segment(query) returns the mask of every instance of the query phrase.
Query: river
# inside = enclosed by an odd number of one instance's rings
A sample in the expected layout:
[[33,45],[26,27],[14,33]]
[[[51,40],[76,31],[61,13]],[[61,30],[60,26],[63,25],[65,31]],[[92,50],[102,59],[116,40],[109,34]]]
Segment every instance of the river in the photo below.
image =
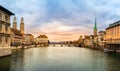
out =
[[39,47],[37,48],[33,48],[22,50],[17,50],[13,51],[13,55],[8,57],[0,58],[0,71],[120,71],[120,54],[118,53],[111,53],[113,54],[103,53],[102,51],[87,49],[87,48],[69,47]]

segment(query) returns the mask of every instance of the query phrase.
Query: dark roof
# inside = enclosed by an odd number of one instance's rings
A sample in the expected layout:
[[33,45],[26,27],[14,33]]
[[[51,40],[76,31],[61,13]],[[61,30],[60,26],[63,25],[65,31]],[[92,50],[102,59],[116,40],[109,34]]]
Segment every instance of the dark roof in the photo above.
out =
[[97,33],[105,33],[105,31],[100,31]]
[[85,39],[90,39],[90,36],[85,36]]
[[24,34],[26,35],[33,36],[32,34]]
[[11,28],[11,31],[16,35],[22,35],[20,31],[17,29]]
[[116,21],[118,22],[113,22],[115,23],[110,24],[108,28],[106,28],[106,30],[117,26],[120,25],[120,21]]
[[37,37],[39,38],[49,38],[45,35],[41,35],[39,36]]
[[94,35],[90,35],[90,37],[94,37]]
[[10,15],[14,15],[14,13],[13,13],[7,9],[0,5],[0,10],[1,10],[9,14]]

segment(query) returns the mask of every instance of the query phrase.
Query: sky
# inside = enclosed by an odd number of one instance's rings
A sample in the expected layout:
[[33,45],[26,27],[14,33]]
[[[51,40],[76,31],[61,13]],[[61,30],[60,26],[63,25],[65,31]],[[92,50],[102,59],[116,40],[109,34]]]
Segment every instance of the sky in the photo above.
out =
[[[108,25],[116,21],[120,20],[120,0],[98,0],[100,1],[96,0],[0,0],[0,5],[1,5],[13,12],[17,18],[18,29],[19,29],[20,19],[22,17],[24,17],[25,27],[25,31],[26,33],[30,33],[34,35],[36,37],[41,34],[46,34],[48,37],[50,41],[57,41],[76,40],[78,39],[80,35],[91,35],[93,34],[93,30],[95,19],[96,16],[97,22],[98,31],[101,31],[108,27]],[[11,27],[12,25],[13,19],[13,15],[11,18]]]

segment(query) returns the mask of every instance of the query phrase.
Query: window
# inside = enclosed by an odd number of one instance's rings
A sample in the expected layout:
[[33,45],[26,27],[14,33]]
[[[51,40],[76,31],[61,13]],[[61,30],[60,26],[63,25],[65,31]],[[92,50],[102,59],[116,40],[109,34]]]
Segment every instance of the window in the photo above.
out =
[[0,32],[2,32],[2,24],[0,22]]
[[8,36],[6,36],[5,39],[6,45],[8,42]]
[[119,27],[117,27],[117,34],[119,34]]
[[0,34],[0,45],[2,42],[2,36]]
[[8,22],[8,17],[9,16],[5,15],[5,21]]
[[2,20],[2,13],[0,11],[0,20]]
[[5,31],[8,32],[8,28],[9,27],[5,26]]

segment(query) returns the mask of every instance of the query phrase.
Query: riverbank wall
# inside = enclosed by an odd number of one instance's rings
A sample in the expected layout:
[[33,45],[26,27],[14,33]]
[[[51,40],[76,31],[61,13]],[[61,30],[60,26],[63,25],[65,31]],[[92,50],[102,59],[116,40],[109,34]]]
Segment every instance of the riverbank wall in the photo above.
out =
[[[106,52],[105,49],[105,47],[103,46],[84,46],[84,48],[88,48],[94,50],[99,50],[105,52]],[[108,53],[113,52],[120,53],[120,49],[115,51],[116,50],[112,49],[110,51],[110,49],[107,51]]]
[[0,57],[3,57],[8,56],[12,54],[12,49],[9,47],[0,47]]
[[36,46],[33,45],[29,45],[31,46],[19,46],[15,47],[17,46],[12,46],[11,48],[12,50],[19,49],[23,49],[34,48]]
[[0,57],[4,57],[12,55],[12,50],[20,49],[24,49],[33,48],[35,46],[33,45],[29,46],[25,46],[26,47],[22,48],[24,46],[13,47],[0,47]]
[[104,48],[99,46],[84,46],[84,48],[88,48],[93,50],[97,50],[104,51]]

